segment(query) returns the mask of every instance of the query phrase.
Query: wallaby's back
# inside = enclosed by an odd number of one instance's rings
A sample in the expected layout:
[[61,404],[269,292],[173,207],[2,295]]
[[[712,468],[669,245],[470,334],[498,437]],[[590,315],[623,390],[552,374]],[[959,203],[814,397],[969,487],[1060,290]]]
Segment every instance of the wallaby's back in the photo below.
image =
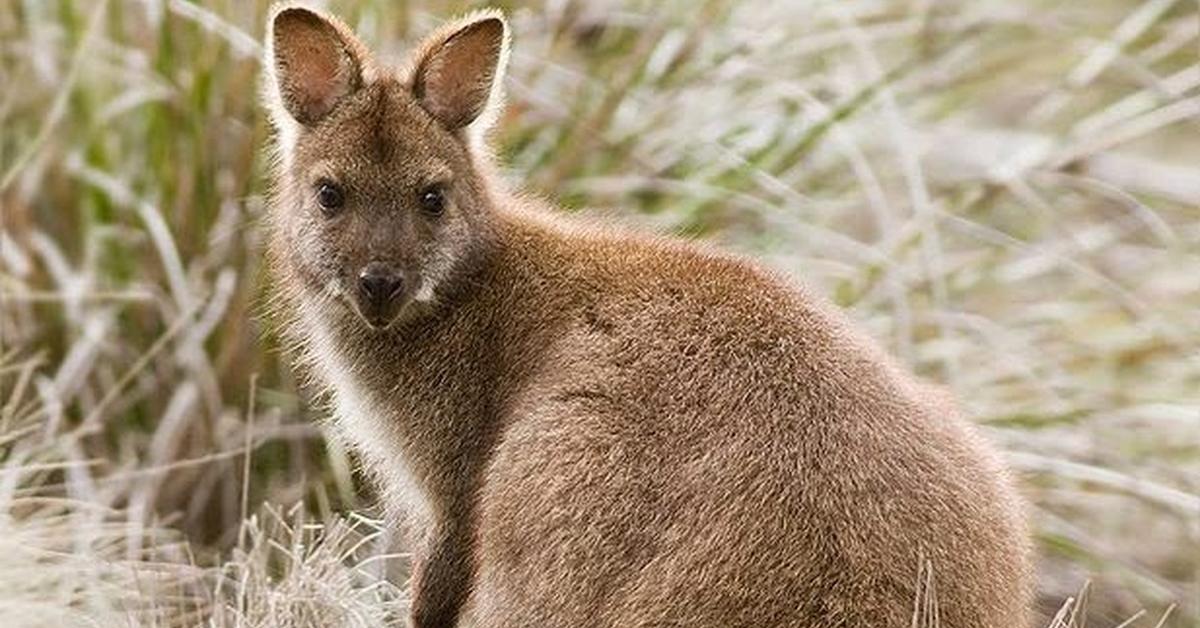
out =
[[993,454],[977,441],[965,424],[905,376],[828,306],[750,263],[676,242],[616,235],[515,217],[510,224],[512,248],[507,302],[494,307],[528,312],[546,338],[533,345],[538,365],[507,410],[510,424],[485,475],[478,521],[480,574],[473,603],[477,618],[505,617],[504,625],[906,626],[916,609],[922,560],[932,566],[943,627],[1025,626],[1028,596],[1027,551],[1020,505]]

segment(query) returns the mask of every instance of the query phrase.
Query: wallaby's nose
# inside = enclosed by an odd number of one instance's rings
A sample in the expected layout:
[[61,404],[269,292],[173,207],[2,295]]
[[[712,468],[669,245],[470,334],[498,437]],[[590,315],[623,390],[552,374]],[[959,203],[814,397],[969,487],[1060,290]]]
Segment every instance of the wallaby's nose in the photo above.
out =
[[403,280],[400,274],[384,264],[374,262],[367,265],[359,274],[359,289],[363,298],[375,307],[384,306],[398,295],[403,287]]

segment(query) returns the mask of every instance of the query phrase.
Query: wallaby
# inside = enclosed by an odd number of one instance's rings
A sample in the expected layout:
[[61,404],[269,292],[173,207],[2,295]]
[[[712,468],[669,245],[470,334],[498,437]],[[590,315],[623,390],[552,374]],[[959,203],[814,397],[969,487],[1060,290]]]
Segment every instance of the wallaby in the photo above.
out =
[[419,628],[473,625],[482,627],[683,626],[908,627],[934,605],[945,628],[1025,628],[1031,596],[1030,551],[1021,502],[997,456],[934,390],[908,375],[825,301],[752,261],[692,243],[577,222],[503,188],[484,138],[497,113],[509,42],[508,26],[499,11],[478,12],[433,32],[402,68],[383,66],[338,19],[291,4],[273,9],[267,34],[265,102],[278,137],[268,248],[281,319],[301,366],[332,399],[335,428],[353,445],[380,487],[390,516],[413,529],[412,623]]

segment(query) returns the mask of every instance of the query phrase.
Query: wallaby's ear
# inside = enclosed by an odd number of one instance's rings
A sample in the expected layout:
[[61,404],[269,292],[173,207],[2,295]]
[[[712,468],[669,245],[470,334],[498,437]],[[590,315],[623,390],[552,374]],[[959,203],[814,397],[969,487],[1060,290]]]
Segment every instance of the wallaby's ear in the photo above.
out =
[[324,16],[310,9],[294,6],[285,6],[275,12],[270,22],[265,61],[275,108],[283,111],[273,111],[278,125],[281,121],[278,116],[285,113],[302,125],[312,125],[328,115],[342,99],[362,87],[366,50],[345,25],[335,18]]
[[481,131],[491,124],[500,105],[500,88],[507,60],[508,44],[508,28],[500,11],[482,11],[446,26],[429,37],[413,56],[412,87],[414,95],[425,110],[451,131],[467,127]]

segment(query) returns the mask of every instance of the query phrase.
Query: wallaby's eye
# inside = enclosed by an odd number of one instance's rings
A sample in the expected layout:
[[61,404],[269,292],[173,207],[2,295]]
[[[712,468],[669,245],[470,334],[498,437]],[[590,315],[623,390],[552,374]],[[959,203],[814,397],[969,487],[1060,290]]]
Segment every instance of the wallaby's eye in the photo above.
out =
[[344,205],[344,193],[341,187],[332,181],[326,180],[320,180],[317,185],[317,200],[326,216],[332,216],[338,212]]
[[435,184],[424,188],[419,194],[418,200],[422,211],[431,216],[438,216],[443,213],[445,206],[445,201],[443,187],[439,184]]

